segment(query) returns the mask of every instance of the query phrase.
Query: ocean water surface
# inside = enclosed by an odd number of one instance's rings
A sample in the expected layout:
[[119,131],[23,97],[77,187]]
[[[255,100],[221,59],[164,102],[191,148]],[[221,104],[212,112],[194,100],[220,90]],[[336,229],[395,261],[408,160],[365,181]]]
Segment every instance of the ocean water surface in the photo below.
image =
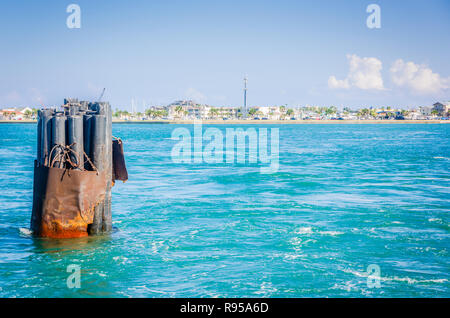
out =
[[[126,183],[118,182],[113,189],[113,221],[117,230],[110,236],[79,239],[54,240],[33,238],[28,231],[32,204],[33,162],[36,151],[36,124],[0,124],[0,297],[450,297],[450,222],[450,125],[442,124],[292,125],[226,126],[230,127],[279,128],[280,141],[279,170],[272,174],[261,174],[258,164],[242,164],[172,163],[171,150],[176,141],[170,139],[172,131],[178,127],[194,128],[188,125],[140,124],[113,124],[113,134],[124,140],[129,179]],[[66,282],[68,277],[67,266],[75,263],[81,267],[81,289],[68,289]],[[373,287],[367,269],[372,263],[380,268],[380,288]],[[225,126],[213,126],[224,131]]]

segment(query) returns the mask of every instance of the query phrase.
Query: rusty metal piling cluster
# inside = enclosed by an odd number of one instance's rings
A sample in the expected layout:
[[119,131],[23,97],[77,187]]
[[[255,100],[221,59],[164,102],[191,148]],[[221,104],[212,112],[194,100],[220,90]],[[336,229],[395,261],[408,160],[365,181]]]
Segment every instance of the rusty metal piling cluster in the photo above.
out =
[[[37,139],[37,155],[35,166],[33,210],[31,224],[31,228],[36,235],[50,237],[75,237],[107,233],[112,230],[111,204],[111,188],[114,182],[112,120],[111,105],[106,102],[80,102],[76,99],[66,99],[61,112],[53,109],[43,109],[38,112]],[[123,148],[121,149],[123,165]],[[121,140],[117,139],[121,147]]]

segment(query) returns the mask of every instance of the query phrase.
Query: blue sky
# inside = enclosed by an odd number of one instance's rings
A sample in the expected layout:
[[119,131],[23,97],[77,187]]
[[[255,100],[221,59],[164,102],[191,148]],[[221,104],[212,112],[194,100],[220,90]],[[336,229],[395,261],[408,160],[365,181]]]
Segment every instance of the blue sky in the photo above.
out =
[[[242,104],[243,75],[248,74],[248,105],[328,105],[356,107],[385,105],[406,107],[431,104],[437,100],[450,100],[450,1],[351,1],[153,1],[88,1],[82,0],[62,1],[11,1],[0,3],[0,107],[19,106],[60,105],[65,95],[90,100],[97,98],[105,86],[105,98],[115,107],[130,109],[130,100],[134,98],[140,111],[144,104],[166,104],[178,99],[194,99],[202,103],[237,106]],[[366,7],[373,2],[381,7],[381,29],[368,29]],[[81,29],[68,29],[66,8],[73,2],[81,7]]]

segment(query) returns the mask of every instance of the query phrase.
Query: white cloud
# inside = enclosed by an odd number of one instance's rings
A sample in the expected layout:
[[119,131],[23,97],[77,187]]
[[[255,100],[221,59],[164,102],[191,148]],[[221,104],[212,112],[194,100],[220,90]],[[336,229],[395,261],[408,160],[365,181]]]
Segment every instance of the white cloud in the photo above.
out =
[[427,94],[438,93],[450,87],[450,78],[442,78],[439,74],[431,72],[433,71],[425,65],[421,65],[410,62],[405,62],[401,59],[397,59],[393,64],[390,69],[391,76],[394,83],[398,86],[407,88],[418,94]]
[[381,77],[382,62],[376,58],[368,57],[361,58],[354,54],[352,55],[346,55],[349,63],[349,72],[347,77],[341,81],[334,76],[330,76],[328,80],[328,87],[334,89],[348,89],[352,87],[356,87],[363,90],[384,90],[382,75]]
[[335,78],[337,77],[333,76],[330,76],[328,80],[328,86],[331,88],[341,88],[346,89],[350,88],[350,86],[348,80],[349,79],[339,80]]
[[190,88],[186,90],[185,94],[187,98],[193,100],[197,102],[203,102],[206,100],[206,96],[200,92],[193,88]]

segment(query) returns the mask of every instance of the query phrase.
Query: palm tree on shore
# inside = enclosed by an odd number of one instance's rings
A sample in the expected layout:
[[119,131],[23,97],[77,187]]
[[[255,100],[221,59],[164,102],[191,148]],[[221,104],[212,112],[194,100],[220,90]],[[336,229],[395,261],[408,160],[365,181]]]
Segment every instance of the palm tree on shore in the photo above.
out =
[[209,111],[209,116],[213,118],[218,116],[219,114],[219,110],[215,108],[211,108]]
[[365,108],[361,109],[360,109],[357,114],[358,118],[364,118],[368,117],[370,113],[369,109]]
[[122,116],[123,111],[116,109],[116,110],[113,115],[113,116],[118,118]]
[[334,106],[330,106],[332,107],[326,107],[324,112],[326,116],[327,115],[332,115],[337,113],[337,108]]
[[177,115],[180,115],[181,112],[182,114],[183,108],[180,104],[179,106],[177,106],[175,107],[175,111]]
[[32,116],[32,111],[31,111],[27,109],[24,113],[24,117],[28,119]]
[[145,111],[145,115],[148,117],[153,117],[154,113],[154,111],[150,109],[148,109]]
[[289,116],[295,115],[294,114],[294,110],[292,109],[288,109],[286,113],[288,117]]
[[256,112],[257,114],[257,109],[255,108],[251,108],[248,112],[248,113],[251,117],[255,116]]

